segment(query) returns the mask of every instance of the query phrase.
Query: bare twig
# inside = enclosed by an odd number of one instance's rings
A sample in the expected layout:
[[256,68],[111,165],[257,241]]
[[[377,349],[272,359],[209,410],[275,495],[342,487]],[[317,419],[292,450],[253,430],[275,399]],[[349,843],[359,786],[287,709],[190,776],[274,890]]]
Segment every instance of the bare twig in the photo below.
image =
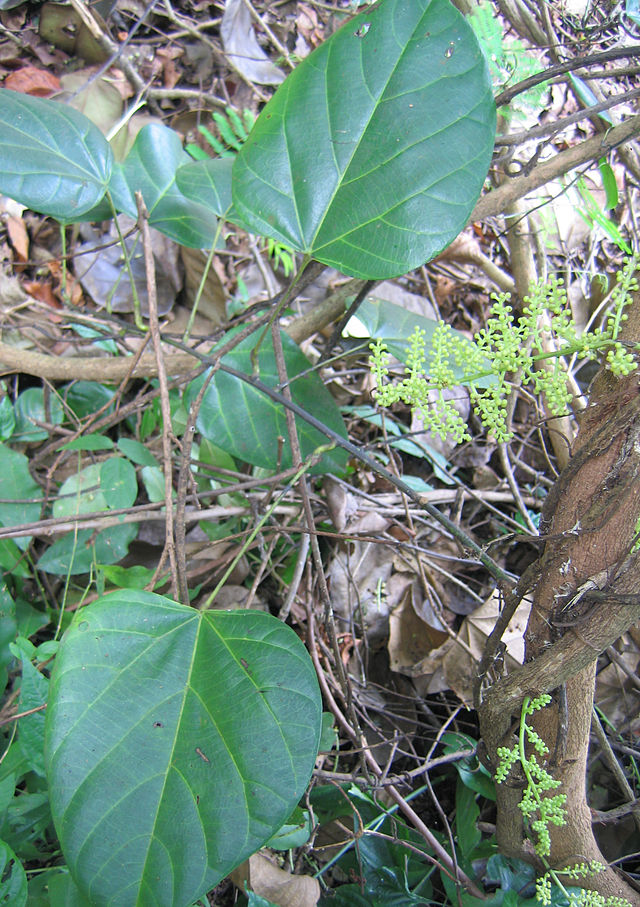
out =
[[507,104],[516,96],[554,77],[571,71],[575,71],[594,64],[601,64],[613,60],[624,58],[631,58],[640,56],[640,45],[633,45],[625,47],[615,47],[599,53],[573,58],[554,65],[519,82],[500,92],[495,98],[496,106],[500,107]]
[[[109,56],[109,66],[119,59],[119,64],[128,80],[135,90],[142,95],[147,91],[148,86],[133,66],[122,53],[122,48],[108,36],[93,13],[82,0],[70,0],[71,5],[89,31],[92,36]],[[152,100],[149,105],[155,115],[161,115],[162,112]],[[150,11],[156,1],[153,0],[144,15]]]
[[594,116],[617,105],[630,101],[640,96],[640,87],[630,91],[621,93],[608,98],[601,102],[579,110],[572,114],[552,122],[539,125],[523,132],[496,137],[496,145],[504,146],[509,145],[516,145],[543,137],[556,135],[568,126]]
[[[173,459],[172,444],[177,443],[172,431],[171,414],[166,368],[164,362],[158,318],[155,267],[148,216],[141,192],[137,191],[135,194],[143,245],[146,273],[150,330],[156,359],[160,392],[160,401],[163,424],[162,439],[166,513],[165,550],[168,555],[171,572],[172,594],[176,600],[188,605],[188,596],[182,600],[179,595],[186,587],[186,580],[178,576],[175,548],[175,543],[172,499],[173,485]],[[164,552],[155,574],[160,574],[164,557]]]

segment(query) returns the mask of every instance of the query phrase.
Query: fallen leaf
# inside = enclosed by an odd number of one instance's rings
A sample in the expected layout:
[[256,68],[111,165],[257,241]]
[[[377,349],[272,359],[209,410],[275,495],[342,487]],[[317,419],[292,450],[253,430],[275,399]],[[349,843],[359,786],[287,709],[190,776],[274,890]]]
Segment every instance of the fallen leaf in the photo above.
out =
[[389,636],[388,649],[391,669],[396,672],[413,675],[416,665],[422,662],[427,654],[440,646],[449,638],[435,614],[427,615],[427,602],[421,592],[419,579],[408,574],[395,574],[391,580],[400,583],[404,577],[405,587],[399,604],[389,614]]
[[[449,688],[471,709],[473,701],[473,687],[477,674],[476,667],[483,653],[486,641],[494,626],[502,606],[501,595],[496,591],[486,602],[464,620],[458,634],[458,638],[445,656],[443,662],[444,676]],[[524,655],[524,634],[531,606],[531,602],[525,599],[521,602],[506,629],[502,641],[506,648],[504,655],[504,665],[507,670],[523,663]]]
[[54,279],[56,288],[55,292],[57,297],[62,301],[69,300],[72,305],[80,305],[83,300],[83,292],[80,284],[67,269],[63,274],[62,262],[55,260],[47,261],[47,268]]
[[96,67],[89,67],[63,75],[60,81],[63,92],[60,99],[68,101],[69,105],[83,113],[106,135],[121,118],[123,109],[123,102],[119,91],[112,83],[111,79],[99,78],[91,81],[96,71]]
[[350,630],[354,623],[362,627],[366,634],[369,645],[375,648],[386,640],[390,607],[385,592],[385,586],[391,575],[393,553],[387,546],[361,541],[350,541],[336,552],[330,564],[328,572],[332,603],[341,629]]
[[[115,225],[111,223],[109,232],[97,239],[76,246],[74,265],[76,276],[85,290],[99,307],[110,308],[116,312],[129,312],[134,310],[133,293],[129,273],[124,263],[124,255],[119,244]],[[162,316],[172,309],[179,287],[176,283],[180,278],[176,264],[178,252],[178,246],[153,228],[151,232],[152,246],[157,267],[156,281],[158,314]],[[133,235],[124,240],[130,256],[130,266],[143,315],[148,315],[148,302],[146,272],[140,238]],[[134,221],[120,214],[118,220],[123,233],[127,233]]]
[[279,907],[315,907],[320,897],[320,887],[317,880],[309,876],[297,874],[293,875],[280,868],[263,853],[257,853],[231,873],[231,879],[241,892],[245,894],[245,885],[257,895],[266,899]]
[[24,262],[28,260],[29,256],[29,239],[26,227],[23,220],[21,218],[9,215],[5,221],[10,242],[20,262]]
[[[225,322],[227,317],[226,306],[228,296],[217,268],[212,265],[208,272],[198,305],[198,312],[207,318],[215,325],[219,325]],[[184,247],[180,247],[180,256],[184,269],[185,295],[185,303],[188,307],[192,308],[200,286],[208,256],[200,250]]]
[[322,23],[319,23],[317,15],[313,8],[304,3],[299,3],[295,23],[298,35],[295,51],[298,56],[305,56],[315,47],[322,43],[324,36],[324,29]]
[[339,532],[343,532],[351,518],[357,513],[358,505],[356,496],[351,492],[345,484],[341,483],[329,476],[324,481],[324,488],[327,501],[327,506],[330,518],[335,528]]
[[257,40],[251,15],[243,0],[226,0],[220,30],[223,46],[229,62],[240,74],[251,82],[262,84],[279,84],[284,81],[285,73],[271,62]]
[[162,69],[163,87],[166,89],[173,89],[180,79],[180,75],[174,61],[185,53],[182,48],[174,47],[159,47],[156,52],[156,56],[162,63]]
[[47,98],[60,89],[60,81],[55,75],[32,66],[26,66],[9,74],[4,80],[3,87],[22,93],[33,96]]
[[69,5],[57,2],[47,2],[42,5],[40,9],[39,32],[40,38],[49,44],[62,50],[68,54],[80,57],[88,63],[102,63],[109,57],[108,53],[99,43],[82,20],[78,13]]
[[26,291],[30,296],[39,301],[44,303],[54,309],[61,309],[62,305],[55,295],[50,282],[32,281],[24,281],[23,286]]

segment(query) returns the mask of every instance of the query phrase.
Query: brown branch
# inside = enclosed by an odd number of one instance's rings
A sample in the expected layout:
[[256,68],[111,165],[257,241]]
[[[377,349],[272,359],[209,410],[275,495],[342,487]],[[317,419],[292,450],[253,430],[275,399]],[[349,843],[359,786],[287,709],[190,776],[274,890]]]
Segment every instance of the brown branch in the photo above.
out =
[[559,176],[563,175],[582,164],[601,158],[614,148],[640,135],[640,116],[634,116],[601,135],[594,136],[575,146],[557,154],[552,158],[536,166],[529,174],[512,179],[482,197],[475,206],[470,218],[470,222],[480,221],[502,213],[509,205]]
[[536,695],[552,691],[592,664],[605,649],[612,644],[640,619],[640,604],[630,605],[616,602],[614,590],[608,602],[596,604],[585,620],[568,629],[563,637],[531,661],[526,663],[498,681],[485,693],[483,705],[494,717],[501,715],[506,726],[510,722],[512,713],[519,708],[525,695]]
[[[6,372],[14,372],[32,375],[43,379],[64,381],[79,380],[91,380],[101,382],[117,382],[129,377],[131,366],[131,358],[81,357],[62,358],[58,356],[17,348],[0,341],[0,368]],[[163,357],[167,373],[172,374],[181,374],[195,368],[197,355],[184,352],[179,352]],[[158,377],[158,364],[154,352],[141,355],[130,377],[135,378]]]
[[188,605],[188,594],[181,598],[180,593],[186,593],[186,580],[184,576],[179,578],[176,557],[176,544],[174,532],[174,516],[172,504],[172,445],[176,440],[173,435],[166,366],[163,357],[162,344],[158,318],[155,263],[147,211],[141,191],[136,191],[135,196],[138,213],[138,221],[142,237],[147,286],[149,326],[156,359],[160,392],[160,402],[162,418],[162,442],[166,513],[164,550],[153,578],[155,580],[161,572],[166,552],[170,565],[172,594],[175,600]]
[[574,113],[549,123],[545,123],[527,130],[518,133],[508,134],[496,137],[496,144],[502,146],[518,145],[542,137],[555,135],[570,125],[595,116],[618,105],[634,99],[640,96],[640,87],[626,92],[621,92],[593,105],[582,108]]
[[505,106],[514,97],[556,76],[583,68],[587,66],[623,58],[630,58],[640,55],[640,45],[631,45],[633,46],[611,48],[600,53],[570,59],[554,65],[519,82],[499,93],[495,99],[496,107]]

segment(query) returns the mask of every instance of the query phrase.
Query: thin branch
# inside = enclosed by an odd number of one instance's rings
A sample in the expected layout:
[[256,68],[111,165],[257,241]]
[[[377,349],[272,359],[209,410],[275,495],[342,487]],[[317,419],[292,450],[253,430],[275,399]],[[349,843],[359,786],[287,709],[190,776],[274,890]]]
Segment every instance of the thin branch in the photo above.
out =
[[[163,466],[164,475],[166,514],[165,535],[165,548],[170,562],[172,592],[174,599],[188,605],[188,594],[186,600],[180,598],[180,593],[186,589],[186,581],[184,577],[179,578],[176,559],[172,495],[173,456],[172,445],[176,440],[173,435],[166,367],[163,359],[162,340],[159,327],[158,317],[155,266],[147,211],[141,192],[137,191],[135,195],[143,244],[148,300],[148,310],[149,324],[157,365],[160,394],[160,402],[163,425],[162,432]],[[155,574],[160,573],[164,557],[164,551]]]
[[511,179],[480,198],[471,215],[470,222],[481,221],[489,217],[499,215],[516,200],[525,196],[541,186],[581,165],[601,158],[614,148],[640,135],[640,114],[626,120],[602,135],[596,135],[573,147],[557,154],[537,166],[528,174]]
[[624,102],[632,100],[640,95],[640,87],[627,92],[617,94],[597,104],[583,108],[572,114],[553,122],[543,124],[521,132],[497,137],[495,144],[502,146],[516,145],[545,136],[551,136],[560,132],[568,126],[593,116]]
[[495,98],[495,102],[498,107],[508,104],[514,97],[536,86],[549,80],[555,76],[580,69],[595,64],[599,64],[618,59],[636,57],[640,55],[640,45],[631,45],[633,46],[612,48],[599,53],[575,58],[556,64],[517,83],[499,93]]

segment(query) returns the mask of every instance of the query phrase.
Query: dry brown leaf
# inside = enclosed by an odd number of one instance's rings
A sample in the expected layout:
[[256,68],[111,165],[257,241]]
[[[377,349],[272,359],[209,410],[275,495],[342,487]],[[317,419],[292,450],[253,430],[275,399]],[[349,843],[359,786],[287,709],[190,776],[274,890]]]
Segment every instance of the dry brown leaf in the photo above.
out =
[[69,105],[83,113],[106,135],[110,132],[114,125],[119,122],[123,111],[123,101],[119,91],[112,83],[111,79],[99,78],[94,81],[92,79],[96,72],[96,67],[86,67],[71,73],[64,74],[60,81],[63,92],[60,97],[64,100],[68,100]]
[[[444,676],[448,686],[468,707],[472,707],[473,699],[473,687],[476,676],[476,665],[482,656],[487,638],[493,629],[502,605],[500,594],[496,590],[487,601],[465,619],[458,634],[458,638],[461,642],[455,641],[443,659]],[[526,599],[520,603],[501,640],[506,647],[504,662],[506,669],[523,663],[524,656],[524,636],[531,605]]]
[[640,664],[640,653],[636,644],[630,634],[625,634],[613,647],[617,653],[616,659],[598,672],[595,697],[595,703],[607,717],[612,726],[616,728],[627,727],[630,722],[637,721],[638,711],[637,701],[638,697],[637,677]]
[[0,308],[9,308],[13,306],[18,306],[25,302],[28,298],[26,292],[16,277],[7,275],[4,271],[0,270]]
[[318,15],[314,9],[305,3],[298,3],[298,12],[296,16],[296,27],[299,37],[303,38],[309,49],[307,53],[312,50],[324,41],[324,27],[322,23],[318,21]]
[[49,44],[62,50],[68,54],[77,56],[89,63],[102,63],[107,59],[108,55],[74,9],[70,5],[57,2],[47,2],[42,5],[40,10],[39,29],[40,38]]
[[400,602],[389,614],[389,637],[388,648],[391,670],[414,676],[416,664],[421,664],[428,653],[440,647],[448,638],[448,633],[444,630],[432,625],[435,621],[424,620],[425,599],[422,594],[419,580],[407,574],[395,574],[389,584],[392,589],[404,581],[404,589]]
[[29,239],[26,227],[22,218],[9,215],[6,220],[6,226],[10,242],[20,262],[24,262],[28,260],[29,256]]
[[[208,272],[198,306],[198,313],[207,318],[216,326],[226,322],[226,304],[228,296],[218,270],[214,264]],[[184,301],[188,309],[192,307],[196,298],[207,260],[209,255],[197,249],[181,247],[180,252],[181,261],[184,267],[184,280],[185,286]]]
[[324,480],[324,487],[329,515],[335,529],[339,532],[343,532],[351,519],[356,514],[358,506],[356,496],[342,483],[341,483],[329,476]]
[[156,57],[162,62],[162,69],[163,87],[166,89],[174,88],[180,79],[180,74],[175,64],[175,60],[183,55],[183,49],[178,47],[161,47],[156,50]]
[[[482,655],[487,638],[494,626],[501,606],[499,594],[495,592],[488,600],[464,620],[456,639],[449,639],[416,664],[412,673],[422,695],[432,694],[446,690],[452,690],[466,706],[472,707],[474,681],[476,677],[476,667]],[[522,663],[524,655],[524,635],[531,604],[525,600],[519,606],[503,637],[506,646],[505,665],[507,669]]]
[[51,73],[32,66],[26,66],[9,74],[4,80],[3,87],[33,96],[47,98],[52,94],[60,89],[60,80]]
[[63,308],[61,302],[57,299],[49,282],[35,281],[24,281],[23,285],[28,294],[39,301],[44,303],[52,308],[57,309]]
[[[74,263],[76,276],[85,290],[99,307],[109,307],[116,312],[129,312],[134,310],[134,299],[129,272],[126,268],[115,224],[111,222],[109,232],[99,236],[95,235],[87,242],[77,245]],[[180,287],[181,278],[177,264],[179,252],[177,244],[152,227],[151,232],[151,244],[157,266],[156,281],[158,314],[163,315],[171,310]],[[141,242],[132,234],[125,239],[125,245],[130,255],[130,266],[143,316],[148,314],[148,297],[146,273]],[[118,215],[118,221],[122,233],[127,235],[135,222],[124,215]]]
[[[55,282],[55,292],[57,297],[63,302],[68,299],[74,305],[80,305],[83,300],[82,288],[79,282],[67,271],[63,276],[63,271],[61,262],[56,260],[47,261],[47,267]],[[62,285],[64,280],[65,286],[63,291]]]
[[245,893],[245,886],[256,894],[281,907],[315,907],[320,897],[320,887],[317,880],[305,875],[293,875],[280,868],[263,853],[257,853],[231,873],[231,879],[241,892]]
[[354,623],[364,627],[370,645],[381,644],[387,637],[389,608],[384,588],[391,574],[393,553],[387,546],[361,541],[352,541],[336,552],[330,564],[328,572],[332,601],[336,615],[340,620],[341,629],[350,629]]

